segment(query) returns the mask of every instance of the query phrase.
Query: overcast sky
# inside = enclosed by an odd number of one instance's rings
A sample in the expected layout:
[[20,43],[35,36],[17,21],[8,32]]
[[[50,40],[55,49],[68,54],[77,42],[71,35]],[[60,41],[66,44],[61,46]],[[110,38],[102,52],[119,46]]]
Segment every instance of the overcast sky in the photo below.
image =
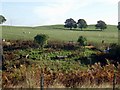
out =
[[45,25],[60,24],[64,24],[65,20],[69,18],[73,18],[76,22],[79,19],[84,19],[86,20],[88,24],[96,24],[98,20],[102,20],[106,22],[107,24],[116,25],[117,25],[118,19],[118,1],[120,0],[1,0],[0,10],[0,14],[4,15],[7,19],[7,20],[5,24],[10,25],[16,25],[33,26]]

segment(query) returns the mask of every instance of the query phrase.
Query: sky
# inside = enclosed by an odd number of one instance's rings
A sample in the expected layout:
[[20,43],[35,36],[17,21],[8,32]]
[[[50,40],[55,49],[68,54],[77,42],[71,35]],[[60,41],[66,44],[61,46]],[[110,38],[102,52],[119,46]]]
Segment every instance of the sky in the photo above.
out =
[[96,24],[98,20],[102,20],[106,22],[106,24],[117,25],[118,21],[118,4],[119,0],[1,0],[0,5],[0,14],[4,16],[8,20],[3,24],[5,25],[24,26],[36,26],[49,25],[60,24],[64,24],[65,20],[71,18],[72,18],[76,21],[78,21],[78,19],[85,19],[88,25],[89,24]]

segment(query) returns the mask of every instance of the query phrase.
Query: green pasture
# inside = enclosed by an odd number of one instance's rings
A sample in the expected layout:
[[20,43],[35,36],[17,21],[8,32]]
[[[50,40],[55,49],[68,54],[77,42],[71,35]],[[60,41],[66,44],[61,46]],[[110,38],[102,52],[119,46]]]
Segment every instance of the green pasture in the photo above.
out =
[[98,42],[96,43],[103,41],[101,40],[105,40],[106,43],[116,43],[118,40],[118,31],[116,26],[114,25],[108,25],[108,28],[103,31],[99,30],[96,30],[94,26],[95,25],[89,25],[88,28],[84,29],[83,30],[82,32],[79,28],[71,30],[64,28],[64,26],[62,25],[49,25],[47,26],[40,26],[32,27],[14,26],[1,26],[0,28],[2,27],[2,30],[1,28],[0,32],[2,32],[2,34],[0,34],[0,38],[2,35],[2,38],[14,40],[14,39],[31,40],[36,36],[36,35],[41,33],[46,34],[50,37],[49,40],[53,40],[66,41],[77,41],[78,37],[81,35],[86,37],[89,42]]

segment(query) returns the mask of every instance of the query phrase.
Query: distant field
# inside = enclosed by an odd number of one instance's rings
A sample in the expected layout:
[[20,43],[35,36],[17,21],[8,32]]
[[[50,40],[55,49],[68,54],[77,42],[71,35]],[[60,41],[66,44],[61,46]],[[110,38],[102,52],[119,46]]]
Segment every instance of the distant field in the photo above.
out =
[[[97,30],[95,29],[94,25],[89,25],[85,30],[81,31],[79,30],[81,29],[76,29],[70,30],[63,27],[63,25],[50,25],[52,26],[47,26],[31,27],[25,27],[9,26],[2,26],[2,38],[9,39],[19,39],[26,40],[30,39],[30,40],[34,38],[35,35],[42,33],[46,34],[50,37],[49,40],[53,40],[68,41],[76,41],[80,35],[84,36],[89,40],[87,41],[94,42],[101,42],[101,40],[105,40],[105,42],[110,43],[117,42],[118,38],[118,31],[116,26],[114,25],[108,25],[108,28],[107,29],[103,31]],[[25,32],[27,33],[22,33]],[[1,34],[0,36],[1,38]]]

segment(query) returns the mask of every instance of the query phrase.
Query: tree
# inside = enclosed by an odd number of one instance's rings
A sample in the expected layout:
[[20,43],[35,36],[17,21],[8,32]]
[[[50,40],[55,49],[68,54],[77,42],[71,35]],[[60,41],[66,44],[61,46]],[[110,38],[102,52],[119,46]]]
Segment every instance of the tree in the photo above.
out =
[[77,23],[79,28],[81,28],[82,31],[82,28],[87,28],[87,24],[85,20],[83,19],[79,19]]
[[45,44],[46,45],[47,44],[47,40],[49,37],[47,35],[43,34],[39,34],[34,37],[34,41],[38,43],[39,44],[41,48],[43,48]]
[[101,20],[97,21],[97,24],[95,25],[96,29],[100,29],[103,30],[107,28],[107,26],[105,22]]
[[120,22],[118,22],[118,26],[117,27],[119,31],[120,29]]
[[85,37],[81,36],[80,35],[77,41],[78,42],[80,46],[85,46],[87,43],[87,39]]
[[4,23],[6,20],[4,16],[0,15],[0,24]]
[[70,30],[73,28],[77,28],[77,24],[76,21],[74,21],[71,17],[69,20],[68,18],[65,22],[65,23],[64,27],[69,28],[70,28]]

